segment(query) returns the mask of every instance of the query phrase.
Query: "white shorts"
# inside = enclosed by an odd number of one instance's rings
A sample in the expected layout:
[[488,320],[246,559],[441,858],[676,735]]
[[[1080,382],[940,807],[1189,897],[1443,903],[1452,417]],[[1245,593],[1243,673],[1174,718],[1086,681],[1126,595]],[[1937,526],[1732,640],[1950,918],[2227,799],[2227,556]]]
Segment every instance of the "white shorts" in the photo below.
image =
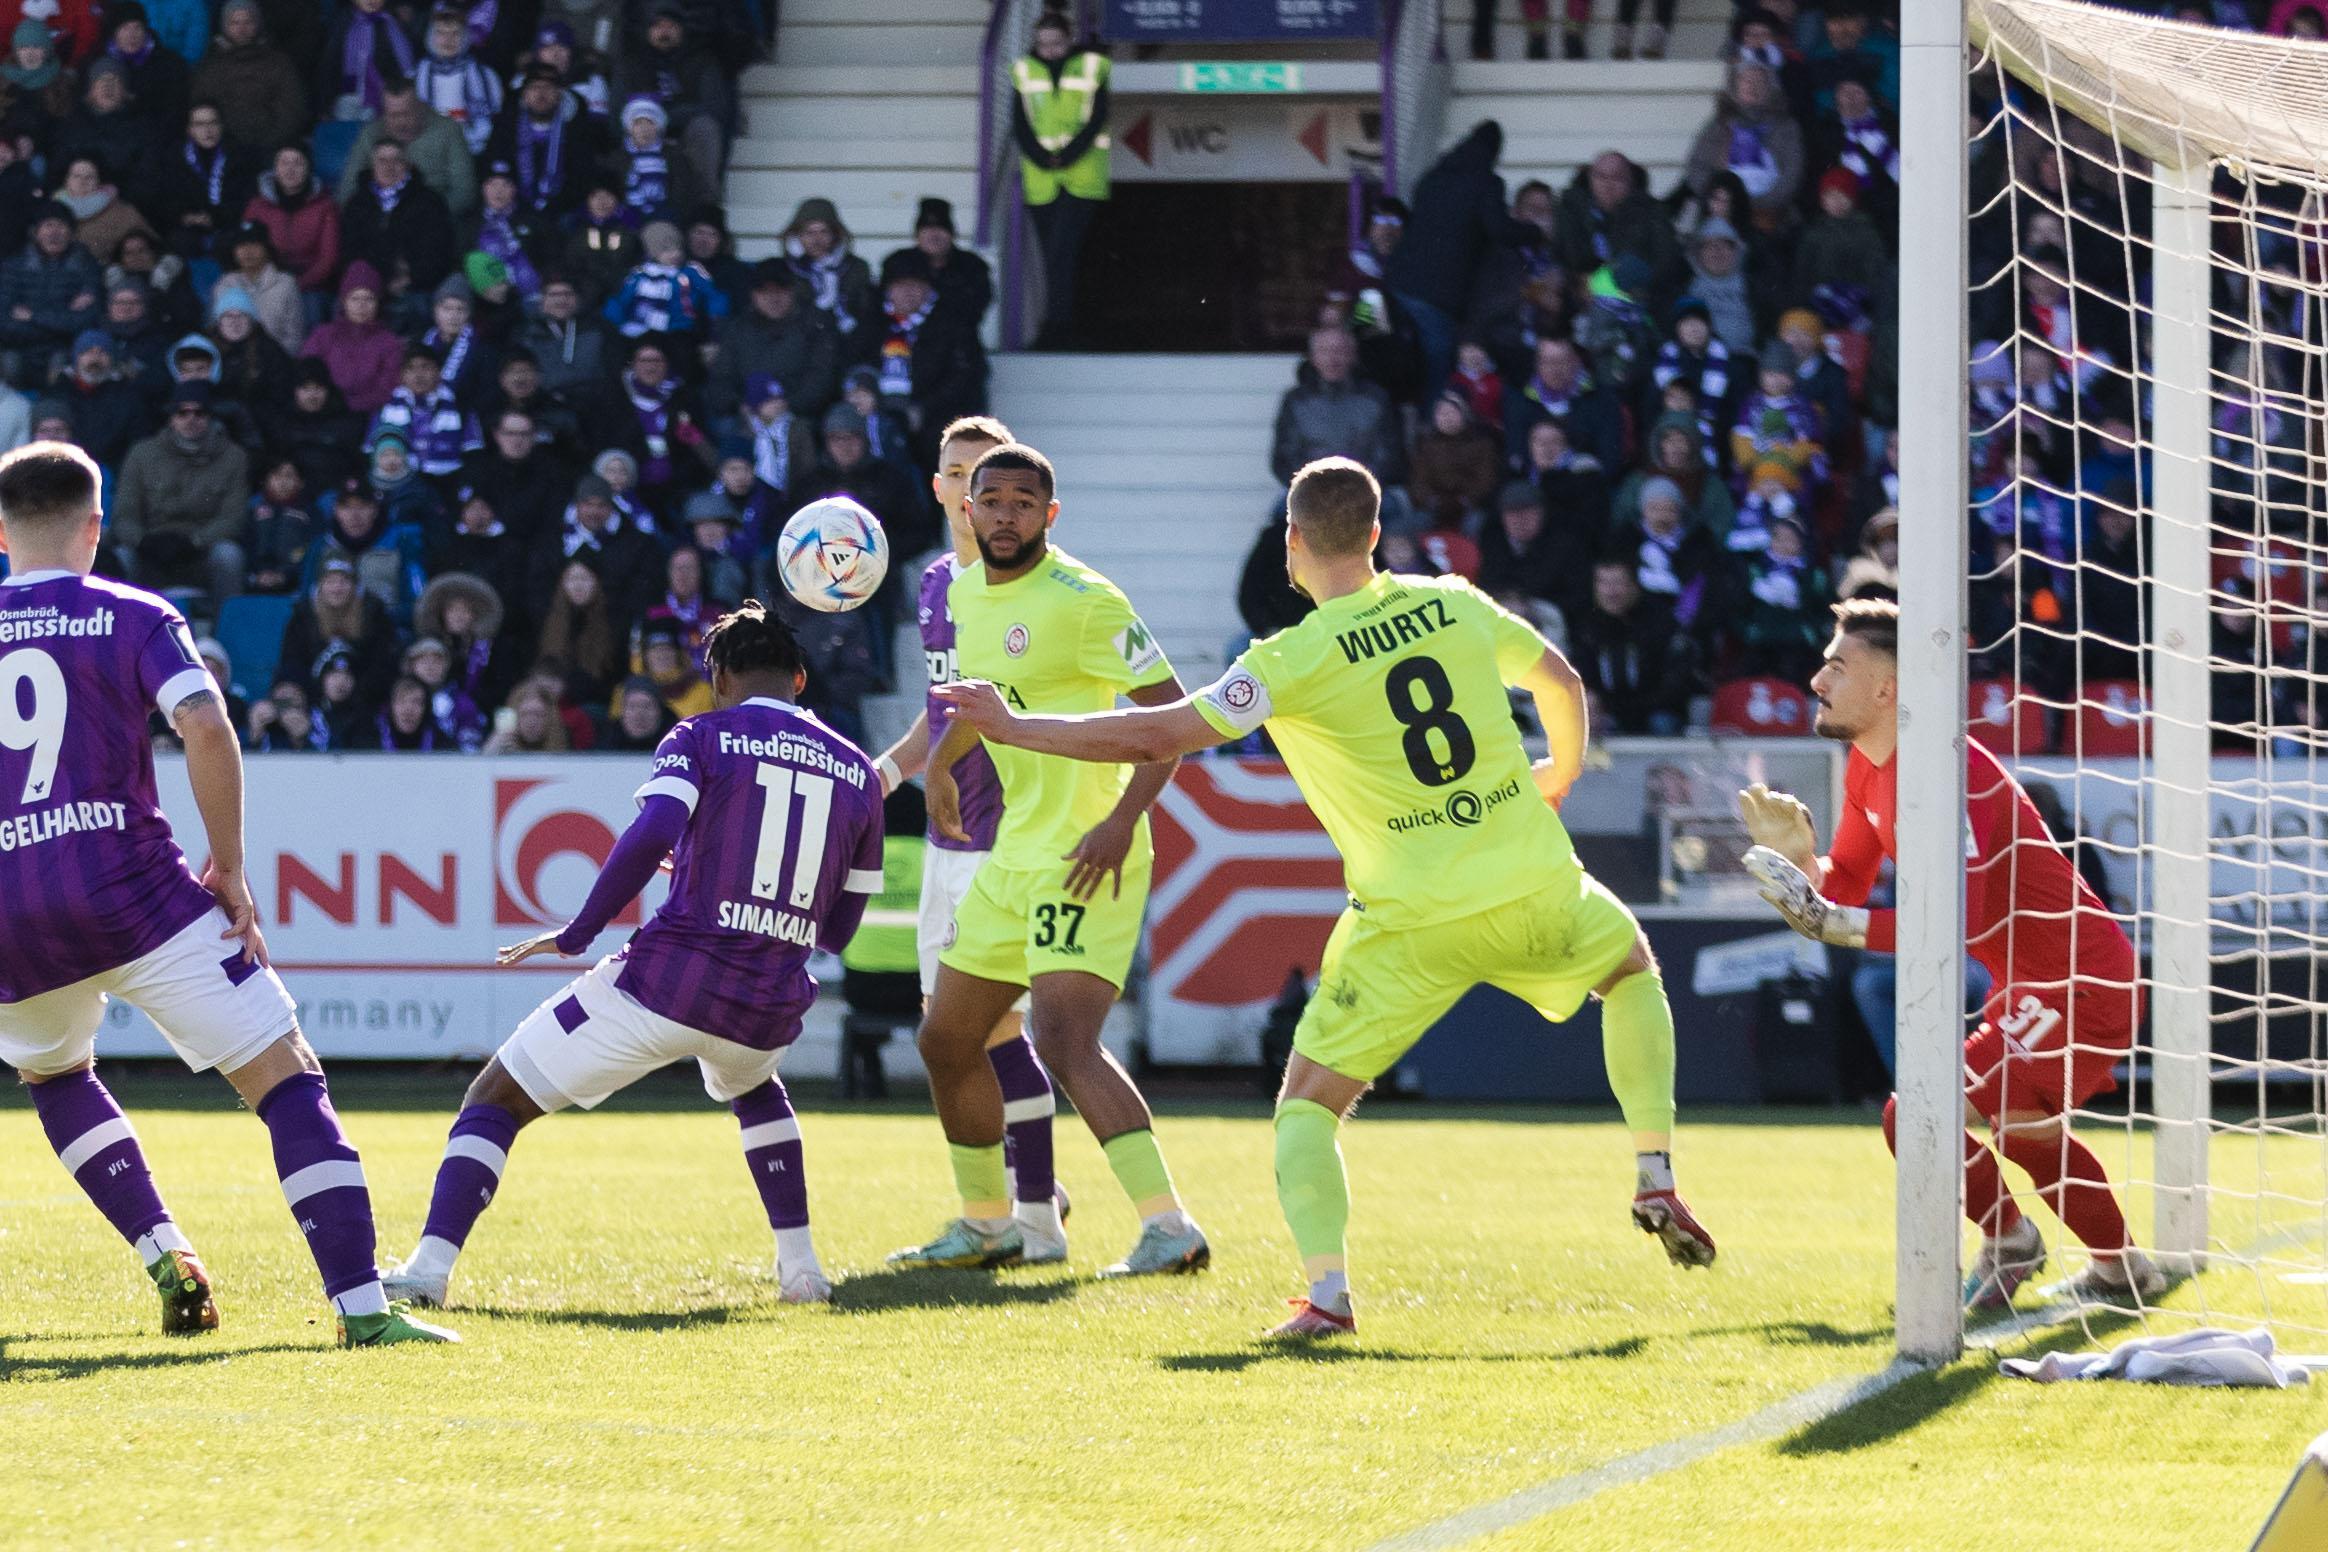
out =
[[40,1077],[71,1070],[91,1058],[108,997],[117,997],[149,1016],[176,1053],[195,1071],[239,1069],[279,1039],[296,1031],[296,1007],[274,970],[245,961],[240,945],[221,938],[230,925],[225,913],[214,907],[158,948],[113,970],[13,1003],[0,1004],[0,1063]]
[[675,1022],[645,1007],[615,984],[622,964],[611,955],[536,1007],[496,1054],[501,1065],[544,1113],[571,1105],[590,1110],[636,1080],[675,1061],[694,1058],[701,1068],[707,1094],[725,1104],[774,1077],[784,1050],[763,1051]]
[[[925,844],[919,903],[917,939],[921,989],[925,1000],[934,990],[940,953],[953,942],[955,912],[968,893],[979,867],[986,861],[989,853],[953,850]],[[1012,1009],[1023,1015],[1028,1007],[1028,995],[1022,992]]]

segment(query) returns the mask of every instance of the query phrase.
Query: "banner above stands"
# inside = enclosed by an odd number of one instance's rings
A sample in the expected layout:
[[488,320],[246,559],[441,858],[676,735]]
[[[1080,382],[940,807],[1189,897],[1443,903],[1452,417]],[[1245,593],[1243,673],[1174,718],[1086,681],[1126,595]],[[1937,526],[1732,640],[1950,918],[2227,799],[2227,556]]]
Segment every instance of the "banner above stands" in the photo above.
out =
[[1111,41],[1151,43],[1251,43],[1331,39],[1372,39],[1379,35],[1381,20],[1380,0],[1108,0],[1101,17],[1101,34]]
[[1321,102],[1313,98],[1199,95],[1152,101],[1125,101],[1117,109],[1110,174],[1118,182],[1342,183],[1356,167],[1379,168],[1381,156],[1379,109],[1359,102]]

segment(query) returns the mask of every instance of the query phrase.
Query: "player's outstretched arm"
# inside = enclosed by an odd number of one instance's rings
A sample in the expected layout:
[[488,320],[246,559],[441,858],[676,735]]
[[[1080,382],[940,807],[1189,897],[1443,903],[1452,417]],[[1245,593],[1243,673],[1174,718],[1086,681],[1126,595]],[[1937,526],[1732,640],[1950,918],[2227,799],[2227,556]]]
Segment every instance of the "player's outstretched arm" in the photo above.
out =
[[[1176,761],[1182,756],[1224,743],[1226,737],[1209,723],[1175,682],[1151,688],[1171,697],[1169,701],[1077,716],[1029,716],[1013,712],[990,683],[963,680],[934,691],[954,709],[954,726],[969,725],[992,742],[1097,763],[1147,764]],[[1152,691],[1132,692],[1136,701]]]
[[876,758],[876,767],[881,777],[885,797],[905,782],[920,773],[930,752],[927,709],[918,715],[907,732]]
[[231,922],[221,940],[239,940],[246,960],[265,965],[268,955],[244,869],[244,774],[239,740],[219,694],[207,689],[183,699],[172,709],[171,722],[184,746],[188,777],[204,826],[210,859],[202,880]]
[[1517,685],[1530,694],[1548,741],[1548,757],[1534,766],[1535,780],[1545,800],[1557,808],[1582,771],[1590,732],[1584,682],[1564,656],[1547,642],[1535,662],[1521,677]]
[[666,793],[652,793],[643,800],[640,812],[611,851],[579,913],[564,929],[535,936],[497,951],[496,964],[508,966],[543,953],[555,952],[568,957],[584,953],[613,917],[639,895],[683,834],[691,814],[688,802]]

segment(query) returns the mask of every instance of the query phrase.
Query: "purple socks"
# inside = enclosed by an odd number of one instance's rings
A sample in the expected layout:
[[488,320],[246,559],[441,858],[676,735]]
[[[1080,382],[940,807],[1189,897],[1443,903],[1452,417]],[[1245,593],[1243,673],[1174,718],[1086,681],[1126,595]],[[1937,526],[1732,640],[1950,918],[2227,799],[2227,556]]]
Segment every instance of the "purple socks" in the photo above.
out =
[[781,1081],[773,1078],[732,1102],[731,1108],[739,1123],[745,1158],[773,1229],[780,1231],[807,1227],[809,1217],[800,1127]]
[[800,1127],[780,1078],[773,1078],[734,1100],[730,1106],[740,1125],[745,1159],[775,1235],[779,1274],[789,1279],[803,1273],[822,1275],[812,1243]]
[[375,1228],[361,1160],[342,1130],[320,1073],[300,1073],[280,1083],[261,1100],[256,1112],[271,1134],[275,1163],[285,1197],[322,1276],[326,1293],[343,1315],[379,1314],[387,1309],[375,1260]]
[[497,1105],[468,1105],[456,1116],[434,1186],[423,1235],[409,1268],[434,1275],[448,1274],[475,1222],[495,1195],[519,1126],[513,1114]]
[[91,1071],[81,1070],[28,1085],[31,1098],[48,1139],[61,1162],[109,1222],[149,1266],[166,1250],[190,1250],[157,1193],[133,1128],[111,1094]]
[[987,1051],[1004,1099],[1005,1139],[1014,1177],[1014,1198],[1020,1203],[1051,1204],[1055,1194],[1052,1127],[1056,1104],[1052,1083],[1024,1034]]

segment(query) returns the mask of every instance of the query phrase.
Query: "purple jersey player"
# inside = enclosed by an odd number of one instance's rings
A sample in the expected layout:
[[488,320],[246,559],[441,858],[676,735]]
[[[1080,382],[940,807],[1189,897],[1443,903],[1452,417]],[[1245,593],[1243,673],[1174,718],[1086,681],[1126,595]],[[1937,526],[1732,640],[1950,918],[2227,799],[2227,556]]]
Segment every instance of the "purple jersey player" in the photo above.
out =
[[[161,1295],[165,1332],[212,1330],[219,1322],[205,1268],[161,1201],[132,1126],[93,1070],[95,1037],[110,996],[142,1010],[190,1067],[222,1072],[267,1126],[283,1191],[320,1271],[345,1346],[458,1339],[389,1305],[374,1261],[375,1231],[361,1163],[333,1111],[319,1063],[299,1032],[292,1000],[270,966],[243,868],[242,769],[236,731],[175,607],[151,593],[89,576],[101,533],[96,465],[76,447],[42,441],[0,458],[0,536],[15,572],[0,587],[0,1058],[19,1072],[59,1160],[144,1261]],[[189,867],[158,804],[146,723],[158,709],[180,734],[210,856],[200,881]]]
[[[919,599],[919,627],[927,663],[929,690],[925,698],[925,737],[931,748],[941,739],[952,714],[950,707],[935,694],[936,689],[957,679],[954,623],[947,602],[948,588],[965,563],[950,551],[932,562],[922,577]],[[955,778],[960,794],[962,828],[967,840],[955,840],[930,826],[926,835],[927,844],[940,849],[983,855],[991,850],[1002,811],[1002,788],[990,756],[981,744],[955,765]]]
[[[993,1027],[986,1052],[1005,1099],[1007,1179],[1030,1262],[1063,1261],[1067,1247],[1058,1222],[1066,1196],[1054,1179],[1052,1133],[1055,1099],[1052,1083],[1024,1030],[1025,997]],[[962,569],[980,564],[967,503],[970,470],[985,451],[1012,441],[1009,429],[990,417],[968,417],[949,424],[942,434],[933,492],[947,519],[952,548],[926,568],[920,583],[919,622],[931,690],[956,679],[955,627],[948,603],[948,588]],[[1000,781],[982,744],[954,766],[967,841],[944,836],[932,824],[926,834],[917,937],[924,999],[934,988],[940,951],[952,940],[955,913],[992,846],[1003,808]],[[878,761],[885,792],[921,772],[929,753],[945,732],[951,709],[932,692],[921,717]]]
[[707,1092],[737,1115],[747,1162],[777,1238],[777,1273],[786,1302],[825,1302],[831,1295],[810,1238],[799,1126],[776,1069],[818,987],[806,966],[813,948],[842,949],[882,882],[882,783],[866,754],[793,703],[806,679],[799,647],[783,623],[753,600],[717,622],[704,644],[715,710],[683,721],[666,736],[637,798],[641,811],[608,858],[581,911],[568,926],[504,950],[497,962],[510,966],[545,951],[578,956],[672,857],[670,896],[626,946],[555,994],[524,1021],[471,1087],[450,1134],[419,1248],[386,1282],[394,1295],[442,1306],[457,1255],[498,1185],[517,1131],[535,1117],[573,1104],[589,1109],[643,1075],[684,1057],[698,1061]]

